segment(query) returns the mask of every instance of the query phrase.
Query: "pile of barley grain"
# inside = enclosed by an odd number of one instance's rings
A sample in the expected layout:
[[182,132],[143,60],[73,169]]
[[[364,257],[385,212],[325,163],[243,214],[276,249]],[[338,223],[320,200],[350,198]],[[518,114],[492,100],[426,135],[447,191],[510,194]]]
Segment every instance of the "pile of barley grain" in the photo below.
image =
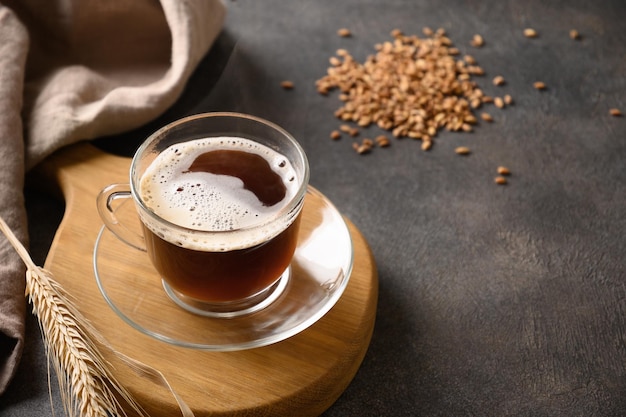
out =
[[406,36],[397,30],[392,31],[393,40],[376,45],[377,53],[368,57],[363,64],[358,62],[347,51],[341,48],[330,60],[331,66],[325,76],[316,82],[318,92],[325,95],[334,89],[339,89],[343,104],[334,114],[344,122],[353,122],[363,128],[375,123],[382,129],[389,131],[397,138],[406,137],[422,140],[422,149],[428,150],[440,129],[469,132],[477,121],[472,110],[481,106],[485,102],[493,102],[493,98],[486,95],[470,77],[474,75],[483,75],[484,71],[470,55],[458,58],[460,53],[442,29],[435,31],[424,29],[425,37]]
[[[500,110],[514,103],[510,94],[492,97],[484,93],[471,78],[485,73],[471,55],[461,55],[443,29],[434,30],[423,28],[424,37],[403,35],[397,28],[391,32],[392,40],[376,45],[376,53],[367,57],[364,63],[358,63],[345,48],[337,50],[336,55],[331,57],[327,75],[316,81],[317,91],[324,95],[335,89],[340,89],[339,98],[343,103],[334,115],[342,121],[340,128],[331,132],[330,139],[339,140],[343,132],[354,138],[359,135],[359,129],[346,123],[352,123],[364,128],[373,124],[399,138],[408,137],[422,141],[421,150],[431,149],[435,137],[440,130],[471,132],[477,120],[473,112],[485,103],[491,103]],[[374,146],[385,147],[391,145],[386,135],[379,135],[374,140],[366,138],[352,144],[358,154],[368,153]],[[496,184],[506,184],[511,171],[501,166],[495,179]],[[481,48],[486,43],[481,35],[475,35],[469,43],[472,47]],[[533,28],[525,28],[522,34],[528,38],[536,38],[540,35]],[[503,76],[497,75],[492,80],[493,86],[502,86],[507,83]],[[461,145],[454,150],[458,155],[470,155],[470,149]],[[479,117],[485,122],[491,123],[494,119],[489,113],[482,111]],[[543,92],[548,87],[541,81],[535,81],[532,87]],[[580,41],[581,35],[573,28],[568,34],[571,39]],[[622,114],[618,108],[610,108],[609,115],[620,118]],[[338,36],[348,37],[353,34],[346,28],[338,30]]]

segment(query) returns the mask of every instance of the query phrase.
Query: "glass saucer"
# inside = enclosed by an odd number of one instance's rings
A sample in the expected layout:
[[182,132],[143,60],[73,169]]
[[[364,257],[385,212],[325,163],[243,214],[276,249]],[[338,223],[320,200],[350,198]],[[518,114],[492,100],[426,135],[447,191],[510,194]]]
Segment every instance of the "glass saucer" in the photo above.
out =
[[[158,340],[179,346],[212,351],[232,351],[264,346],[286,339],[306,329],[326,314],[340,298],[346,287],[352,270],[354,252],[349,230],[342,216],[330,201],[317,190],[309,186],[302,214],[299,242],[291,266],[291,276],[279,297],[262,310],[246,315],[227,318],[209,317],[193,314],[177,306],[165,292],[159,276],[152,266],[146,253],[126,245],[103,226],[95,242],[93,264],[96,280],[103,297],[116,314],[135,329]],[[132,203],[122,203],[115,213],[124,225],[135,224],[139,230],[139,221]]]

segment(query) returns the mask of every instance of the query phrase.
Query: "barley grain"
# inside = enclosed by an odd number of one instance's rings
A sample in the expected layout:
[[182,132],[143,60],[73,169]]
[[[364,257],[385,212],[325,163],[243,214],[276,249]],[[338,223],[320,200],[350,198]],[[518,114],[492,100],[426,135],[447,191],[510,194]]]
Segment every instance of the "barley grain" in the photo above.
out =
[[499,76],[494,77],[493,81],[492,81],[494,85],[499,86],[505,84],[505,80],[503,76],[497,75]]
[[476,61],[474,57],[470,55],[465,55],[464,58],[464,60],[467,64],[472,65],[476,64]]
[[390,142],[388,138],[387,137],[383,135],[378,135],[375,140],[379,147],[386,147],[390,146]]
[[481,118],[485,121],[489,122],[493,122],[493,118],[492,117],[489,113],[484,112],[482,113],[481,114]]
[[538,35],[537,31],[531,28],[527,28],[523,30],[523,32],[524,36],[528,38],[534,38],[538,36]]
[[337,33],[340,37],[350,37],[352,34],[350,30],[346,28],[342,28],[338,30]]
[[484,40],[481,35],[477,34],[475,34],[470,42],[471,45],[475,47],[482,47],[484,44]]

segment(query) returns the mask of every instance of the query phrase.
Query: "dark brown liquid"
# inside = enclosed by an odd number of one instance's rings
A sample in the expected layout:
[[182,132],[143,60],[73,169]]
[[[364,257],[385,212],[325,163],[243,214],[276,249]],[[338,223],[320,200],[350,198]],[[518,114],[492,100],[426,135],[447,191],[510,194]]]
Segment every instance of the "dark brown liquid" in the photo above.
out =
[[254,193],[261,202],[266,206],[273,206],[284,199],[286,192],[286,188],[280,176],[273,171],[268,161],[259,155],[237,150],[214,150],[202,154],[197,157],[189,168],[189,172],[205,172],[220,175],[226,175],[236,177],[243,181],[244,188]]
[[222,252],[207,252],[188,249],[171,243],[157,236],[144,225],[144,233],[149,254],[156,269],[172,288],[188,296],[201,301],[216,303],[243,299],[253,295],[269,286],[278,279],[290,263],[296,247],[299,224],[299,216],[288,228],[269,241],[249,248]]
[[[189,297],[202,301],[216,303],[234,301],[244,299],[265,289],[276,281],[289,265],[296,247],[299,217],[290,226],[270,240],[247,248],[224,251],[199,250],[186,248],[161,238],[144,226],[147,249],[155,267],[163,279],[175,290]],[[283,200],[286,194],[286,187],[279,175],[273,171],[268,161],[258,154],[229,149],[207,151],[199,155],[185,172],[205,172],[236,177],[242,180],[245,188],[254,193],[264,206],[273,206]]]

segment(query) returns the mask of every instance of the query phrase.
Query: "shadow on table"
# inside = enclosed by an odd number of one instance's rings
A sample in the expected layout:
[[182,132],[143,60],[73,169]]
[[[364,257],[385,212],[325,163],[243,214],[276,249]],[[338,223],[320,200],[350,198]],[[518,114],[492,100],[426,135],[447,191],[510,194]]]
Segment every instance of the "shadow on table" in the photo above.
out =
[[437,392],[422,381],[429,381],[432,372],[420,346],[422,330],[418,328],[420,320],[412,321],[408,318],[419,315],[420,306],[404,304],[398,300],[392,287],[394,278],[388,274],[391,271],[379,270],[379,295],[376,322],[373,336],[367,353],[362,364],[353,381],[334,405],[324,413],[323,417],[354,415],[356,409],[360,417],[388,415],[392,411],[400,413],[401,411],[414,413],[420,409],[419,405],[436,402]]

